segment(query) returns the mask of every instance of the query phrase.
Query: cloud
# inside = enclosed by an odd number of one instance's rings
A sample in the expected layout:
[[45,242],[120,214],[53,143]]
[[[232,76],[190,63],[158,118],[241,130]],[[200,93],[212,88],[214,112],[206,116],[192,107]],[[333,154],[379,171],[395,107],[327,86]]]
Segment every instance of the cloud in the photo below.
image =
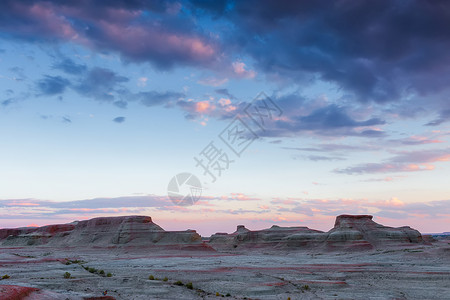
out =
[[235,75],[239,78],[253,79],[256,75],[256,72],[252,70],[247,70],[246,67],[245,63],[238,61],[232,63],[233,70]]
[[[296,98],[292,96],[282,97],[278,102],[284,113],[280,118],[271,123],[268,130],[260,133],[263,136],[275,137],[280,136],[290,136],[308,132],[318,135],[325,136],[351,136],[375,138],[384,136],[386,134],[376,126],[385,125],[385,121],[377,117],[364,120],[359,120],[351,116],[348,108],[339,106],[335,104],[323,103],[307,103],[305,99],[300,98]],[[311,107],[301,107],[308,105]]]
[[42,79],[37,82],[38,90],[44,95],[50,96],[60,94],[62,94],[66,89],[71,84],[70,81],[60,76],[49,76],[47,75]]
[[87,71],[87,66],[83,64],[79,64],[75,63],[72,59],[66,58],[58,62],[53,65],[53,68],[56,69],[62,70],[64,72],[68,74],[74,75],[78,75],[83,73]]
[[343,1],[331,5],[326,1],[263,1],[255,1],[237,1],[231,11],[223,14],[223,18],[230,20],[236,30],[227,41],[254,59],[258,68],[267,73],[279,74],[293,81],[315,78],[331,82],[344,89],[355,94],[360,101],[372,100],[377,102],[396,101],[409,89],[423,94],[448,88],[443,78],[448,78],[450,57],[445,50],[450,43],[446,28],[450,27],[450,19],[448,15],[448,3],[441,1],[434,3],[419,1],[409,1],[405,3],[401,1],[365,1],[361,2]]
[[303,156],[307,159],[313,161],[334,161],[345,160],[344,158],[335,156],[326,156],[314,155],[311,155],[307,156]]
[[95,50],[117,52],[125,59],[138,62],[146,61],[161,69],[167,69],[176,64],[188,65],[193,64],[207,65],[213,63],[220,54],[216,40],[198,29],[193,18],[182,10],[179,3],[160,1],[153,3],[141,1],[103,1],[99,2],[83,1],[30,1],[20,2],[7,0],[0,3],[0,30],[14,38],[30,41],[36,41],[52,43],[63,42],[77,43]]
[[218,94],[228,97],[228,98],[233,100],[237,98],[229,92],[228,89],[224,88],[222,89],[217,89],[214,91]]
[[224,78],[208,77],[209,78],[205,78],[198,80],[198,83],[209,86],[217,87],[222,85],[228,82],[228,78]]
[[149,107],[166,104],[168,106],[172,105],[180,99],[186,96],[182,93],[170,91],[162,92],[152,91],[147,92],[140,92],[136,94],[132,95],[132,99],[137,100],[145,106]]
[[121,123],[125,122],[125,119],[127,118],[123,117],[117,117],[112,120],[112,121],[120,124]]
[[439,118],[436,119],[424,125],[429,126],[437,126],[442,124],[442,123],[450,121],[450,109],[443,110],[440,114]]
[[121,93],[121,84],[130,81],[127,77],[119,75],[112,71],[108,69],[96,67],[87,72],[86,76],[83,76],[80,83],[74,86],[74,89],[79,93],[85,96],[93,98],[100,101],[113,101],[115,98],[115,94]]
[[337,169],[333,172],[345,174],[357,174],[380,173],[403,172],[412,172],[432,170],[435,168],[434,163],[439,162],[450,161],[450,150],[448,147],[447,149],[406,152],[402,152],[382,163],[369,163],[361,164],[342,169]]

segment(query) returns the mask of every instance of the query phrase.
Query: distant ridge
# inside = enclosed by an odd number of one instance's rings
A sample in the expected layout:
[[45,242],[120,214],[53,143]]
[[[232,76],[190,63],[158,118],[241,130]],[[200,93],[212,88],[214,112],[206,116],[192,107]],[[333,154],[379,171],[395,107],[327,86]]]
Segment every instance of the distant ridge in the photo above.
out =
[[9,229],[0,229],[0,246],[56,246],[75,247],[79,246],[108,247],[134,246],[139,247],[161,246],[182,249],[189,249],[233,251],[256,249],[292,250],[313,249],[328,251],[355,250],[366,250],[396,246],[405,246],[425,243],[420,232],[407,226],[396,228],[384,226],[373,221],[373,215],[341,215],[336,218],[334,227],[327,232],[311,229],[307,227],[282,227],[275,225],[268,229],[253,231],[248,229],[243,225],[238,225],[235,233],[217,233],[211,236],[209,240],[203,241],[201,236],[195,230],[177,231],[166,231],[153,222],[152,218],[148,216],[101,217],[65,224]]

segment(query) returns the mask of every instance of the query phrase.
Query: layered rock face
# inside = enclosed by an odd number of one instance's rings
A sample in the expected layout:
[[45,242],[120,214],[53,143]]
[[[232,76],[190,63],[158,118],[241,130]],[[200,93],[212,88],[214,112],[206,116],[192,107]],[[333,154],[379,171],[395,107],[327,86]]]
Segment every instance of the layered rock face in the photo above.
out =
[[104,217],[96,218],[84,221],[77,221],[69,224],[53,225],[34,228],[0,229],[0,245],[11,246],[38,245],[61,246],[82,246],[86,245],[99,246],[130,245],[138,245],[142,246],[153,245],[190,244],[201,244],[201,236],[193,230],[181,231],[166,231],[156,224],[152,222],[151,218],[147,216],[127,216],[123,217]]
[[236,232],[229,234],[218,233],[210,237],[210,245],[215,248],[223,250],[228,249],[268,248],[268,247],[282,249],[313,249],[329,251],[338,250],[359,250],[416,244],[423,243],[421,233],[409,227],[405,227],[395,228],[384,226],[373,221],[372,216],[366,215],[342,215],[337,217],[334,228],[327,232],[323,232],[305,227],[283,227],[273,226],[272,228],[258,231],[251,231],[242,226],[238,226]]
[[306,227],[280,227],[275,225],[268,229],[252,231],[240,224],[233,234],[218,233],[211,236],[208,244],[203,243],[200,235],[193,230],[179,231],[166,231],[156,224],[147,216],[133,216],[96,218],[84,221],[78,221],[68,224],[52,225],[34,228],[0,229],[0,245],[7,246],[45,245],[60,247],[68,247],[89,246],[106,247],[123,245],[141,247],[160,245],[166,247],[173,246],[177,249],[183,249],[213,250],[234,251],[255,249],[294,250],[308,249],[322,251],[360,250],[412,245],[424,242],[421,235],[418,231],[406,226],[398,228],[387,227],[373,221],[370,215],[342,215],[337,217],[334,228],[326,232],[310,229]]
[[327,247],[331,249],[335,248],[350,247],[371,249],[372,248],[381,248],[387,246],[393,246],[398,245],[423,243],[422,236],[419,231],[413,229],[407,226],[395,228],[384,226],[373,221],[371,215],[359,215],[355,216],[351,215],[341,215],[336,218],[335,225],[327,234]]
[[274,225],[271,228],[258,231],[250,231],[242,225],[239,225],[234,233],[230,234],[222,233],[218,233],[211,236],[209,243],[213,248],[218,249],[247,248],[261,248],[274,247],[276,248],[284,246],[286,244],[295,244],[299,246],[303,244],[314,244],[314,242],[323,232],[317,230],[313,230],[306,227],[282,227]]

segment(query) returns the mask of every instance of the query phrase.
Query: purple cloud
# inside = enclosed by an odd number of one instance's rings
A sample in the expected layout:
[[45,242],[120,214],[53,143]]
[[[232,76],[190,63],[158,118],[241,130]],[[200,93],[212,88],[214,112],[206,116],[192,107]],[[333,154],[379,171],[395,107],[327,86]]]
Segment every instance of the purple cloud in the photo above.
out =
[[400,153],[386,161],[381,163],[369,163],[353,166],[343,169],[337,169],[333,171],[337,173],[350,174],[384,173],[399,172],[412,172],[432,170],[434,169],[434,163],[439,162],[450,161],[450,149],[446,148],[447,149],[404,152]]

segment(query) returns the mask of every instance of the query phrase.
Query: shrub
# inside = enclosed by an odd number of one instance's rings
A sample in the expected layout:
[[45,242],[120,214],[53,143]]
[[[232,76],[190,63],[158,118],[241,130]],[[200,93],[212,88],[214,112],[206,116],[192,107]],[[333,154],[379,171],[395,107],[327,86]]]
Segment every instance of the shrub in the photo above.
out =
[[148,279],[151,280],[155,280],[155,277],[152,275],[150,275]]
[[309,290],[310,289],[309,285],[304,285],[300,288],[303,290]]
[[164,277],[163,281],[167,282],[168,280],[168,278],[166,277]]
[[108,277],[112,277],[112,274],[111,273],[107,273],[106,277],[107,276]]
[[6,274],[1,277],[2,280],[7,279],[11,278],[10,277],[10,276]]
[[104,270],[100,270],[99,273],[101,275],[105,275],[105,271]]
[[[228,293],[227,292],[226,297],[230,297],[231,295],[232,294]],[[289,298],[288,300],[290,300]]]
[[216,296],[220,296],[220,293],[218,292],[216,292]]
[[173,284],[180,286],[181,286],[185,285],[180,281],[178,281]]
[[91,273],[95,273],[97,270],[97,269],[90,267],[89,269],[88,267],[88,271]]
[[67,279],[71,278],[71,273],[67,272],[64,273],[64,278]]
[[186,284],[186,287],[189,289],[193,289],[193,285],[192,282],[190,282]]

